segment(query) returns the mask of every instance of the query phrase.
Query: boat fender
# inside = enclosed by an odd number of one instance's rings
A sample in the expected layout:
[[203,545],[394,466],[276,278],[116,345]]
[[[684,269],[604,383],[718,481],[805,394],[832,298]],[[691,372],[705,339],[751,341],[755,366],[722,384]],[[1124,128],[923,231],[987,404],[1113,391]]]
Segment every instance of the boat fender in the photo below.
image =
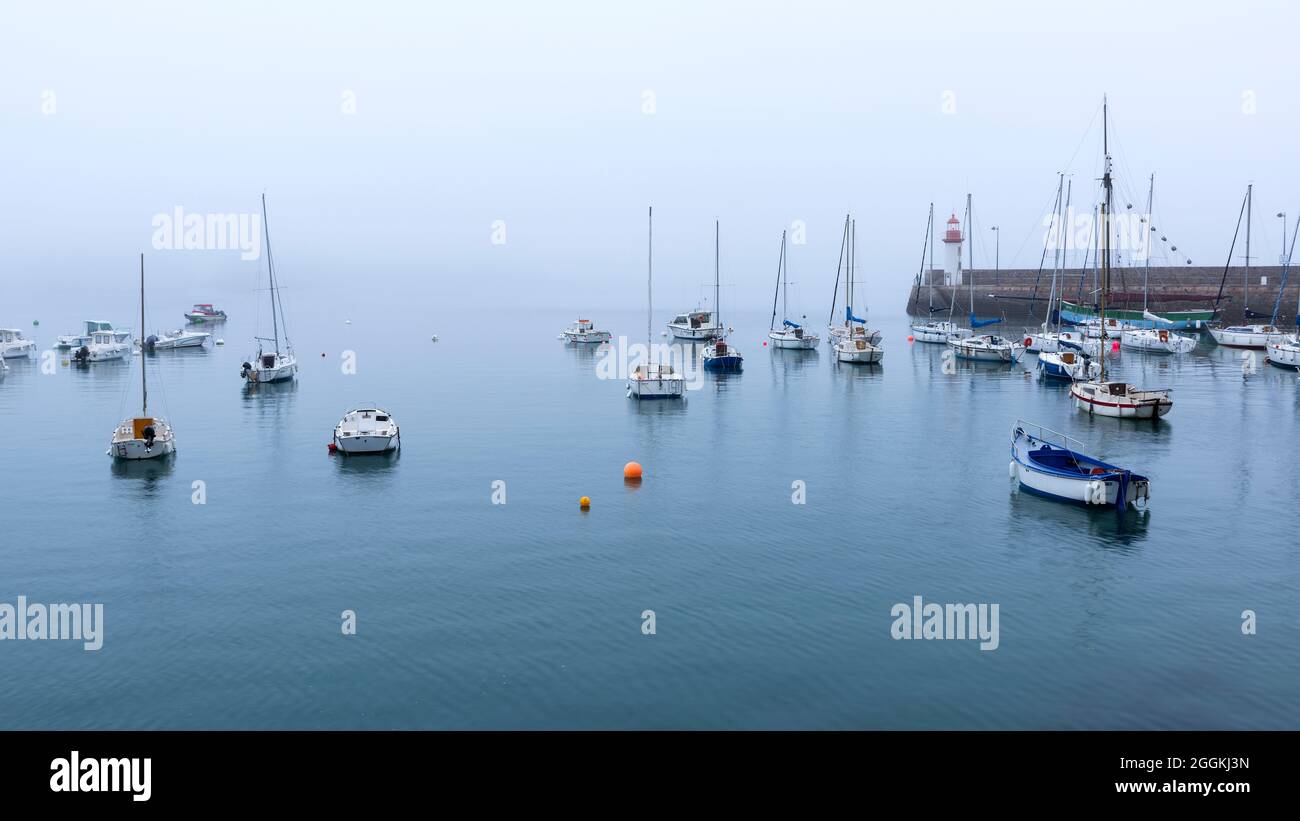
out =
[[1013,479],[1017,477],[1017,470],[1016,461],[1012,460],[1009,464],[1009,476]]

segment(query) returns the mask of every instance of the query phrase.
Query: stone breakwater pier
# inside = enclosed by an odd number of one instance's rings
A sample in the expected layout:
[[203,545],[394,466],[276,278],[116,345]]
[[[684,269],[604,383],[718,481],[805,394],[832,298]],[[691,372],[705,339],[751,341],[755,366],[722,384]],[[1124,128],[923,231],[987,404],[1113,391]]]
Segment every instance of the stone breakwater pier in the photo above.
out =
[[[929,279],[933,280],[933,306],[942,310],[934,315],[945,319],[955,299],[952,315],[964,319],[970,312],[970,285],[973,273],[975,313],[981,318],[1001,318],[1008,322],[1041,323],[1047,314],[1053,276],[1050,269],[974,269],[961,272],[961,285],[949,285],[944,271],[935,269],[922,276],[919,285],[914,279],[906,308],[910,315],[927,316]],[[1243,266],[1229,267],[1225,281],[1223,266],[1151,267],[1149,274],[1148,308],[1153,311],[1212,311],[1218,298],[1218,317],[1226,323],[1241,323],[1245,305],[1266,323],[1273,310],[1283,272],[1280,266],[1250,266],[1248,290]],[[1144,269],[1140,267],[1112,268],[1108,309],[1142,311]],[[1067,270],[1057,280],[1066,301],[1088,306],[1096,305],[1100,275],[1090,268]],[[1300,283],[1300,266],[1291,267],[1278,310],[1278,325],[1294,327]]]

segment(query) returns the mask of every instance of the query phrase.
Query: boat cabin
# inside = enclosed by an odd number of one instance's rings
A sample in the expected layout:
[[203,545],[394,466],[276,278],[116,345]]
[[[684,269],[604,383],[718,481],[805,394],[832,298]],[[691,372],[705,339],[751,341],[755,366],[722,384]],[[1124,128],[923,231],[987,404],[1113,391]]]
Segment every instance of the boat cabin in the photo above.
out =
[[680,314],[670,324],[686,326],[695,329],[712,326],[712,316],[711,312],[705,311],[698,311],[687,314]]

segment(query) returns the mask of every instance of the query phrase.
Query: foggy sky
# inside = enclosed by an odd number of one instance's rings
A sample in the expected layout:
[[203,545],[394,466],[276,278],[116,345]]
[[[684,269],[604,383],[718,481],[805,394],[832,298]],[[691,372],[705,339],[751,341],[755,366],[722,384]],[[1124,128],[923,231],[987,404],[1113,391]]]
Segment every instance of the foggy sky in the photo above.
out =
[[[247,302],[261,268],[229,251],[154,251],[150,220],[179,206],[194,213],[251,213],[266,191],[277,265],[294,302],[339,301],[452,311],[471,306],[597,309],[644,306],[646,205],[655,205],[656,304],[659,314],[693,306],[712,275],[713,219],[721,219],[723,279],[735,309],[767,310],[781,231],[797,219],[807,224],[807,245],[790,247],[790,274],[805,310],[828,308],[844,212],[858,218],[860,276],[873,310],[900,310],[918,265],[928,203],[935,202],[941,222],[973,193],[977,222],[976,264],[992,265],[994,223],[1001,226],[1001,266],[1035,266],[1058,171],[1073,171],[1077,203],[1086,209],[1100,164],[1094,119],[1104,93],[1111,102],[1122,189],[1144,198],[1147,174],[1156,173],[1158,226],[1198,264],[1223,265],[1246,182],[1256,182],[1256,254],[1272,265],[1282,238],[1277,211],[1300,211],[1295,39],[1299,13],[1285,2],[1189,3],[942,3],[564,3],[558,11],[536,3],[142,3],[104,4],[6,3],[0,35],[0,272],[0,325],[24,325],[34,315],[87,316],[129,309],[138,252],[147,252],[153,303],[184,308],[192,301]],[[506,244],[491,244],[495,220],[505,221]],[[344,113],[345,91],[355,94],[355,114]]]

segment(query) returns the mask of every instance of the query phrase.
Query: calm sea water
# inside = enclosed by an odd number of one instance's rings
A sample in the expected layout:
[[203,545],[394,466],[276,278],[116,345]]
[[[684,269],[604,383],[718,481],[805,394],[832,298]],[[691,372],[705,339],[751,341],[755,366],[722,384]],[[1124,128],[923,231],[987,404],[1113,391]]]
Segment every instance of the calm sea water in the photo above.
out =
[[[1300,549],[1296,542],[1300,380],[1274,368],[1243,379],[1239,355],[1204,342],[1192,356],[1114,355],[1113,373],[1148,385],[1174,387],[1175,409],[1160,425],[1088,418],[1069,407],[1064,386],[1042,384],[1023,366],[965,366],[943,375],[940,346],[906,344],[906,317],[874,315],[887,334],[883,368],[837,367],[825,346],[811,354],[764,349],[767,316],[733,316],[747,368],[741,376],[711,377],[683,403],[636,403],[625,398],[624,382],[597,379],[597,355],[556,341],[570,314],[530,313],[509,318],[353,316],[326,304],[296,307],[289,318],[302,368],[297,384],[246,391],[237,375],[255,329],[249,316],[216,329],[226,346],[150,356],[152,399],[174,424],[180,450],[170,465],[116,469],[104,453],[112,426],[138,404],[138,362],[42,375],[38,362],[14,363],[0,390],[5,432],[0,601],[104,602],[106,639],[98,653],[73,642],[0,641],[0,727],[39,728],[1296,728],[1300,705]],[[1147,514],[1081,510],[1013,492],[1008,476],[1010,428],[1018,417],[1071,433],[1095,454],[1150,475],[1154,498]],[[999,603],[1000,648],[983,653],[973,641],[892,641],[890,608],[919,594],[927,601]],[[397,458],[348,460],[326,453],[333,425],[351,403],[384,404],[402,424],[403,453]],[[643,314],[597,313],[598,324],[643,339]],[[646,466],[644,483],[626,487],[620,469],[631,458]],[[341,611],[357,612],[358,635],[341,635]],[[1242,635],[1242,611],[1257,612],[1258,635]],[[45,346],[64,329],[47,320],[36,336]],[[641,613],[655,610],[657,635],[642,635]],[[791,504],[794,481],[806,482],[807,504]],[[493,481],[505,481],[506,505],[492,505]],[[192,504],[193,481],[206,483],[207,504]],[[343,352],[356,352],[356,374],[341,372]]]

